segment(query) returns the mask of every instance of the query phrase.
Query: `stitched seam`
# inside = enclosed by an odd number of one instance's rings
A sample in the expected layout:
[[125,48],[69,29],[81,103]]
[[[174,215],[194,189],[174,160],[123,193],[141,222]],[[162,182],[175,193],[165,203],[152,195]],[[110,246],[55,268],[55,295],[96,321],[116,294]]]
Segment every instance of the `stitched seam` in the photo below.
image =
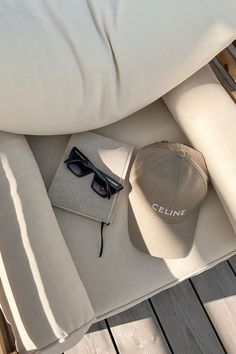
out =
[[171,204],[173,203],[175,198],[178,185],[180,176],[180,172],[182,163],[182,157],[179,162],[179,165],[177,175],[177,179],[175,188],[174,192],[173,197],[170,203]]
[[[200,170],[196,167],[197,166],[193,164],[192,161],[187,158],[186,158],[187,160],[190,164],[194,171],[195,170],[201,178],[203,184],[206,191],[208,190],[206,181],[204,179],[202,176],[202,172],[201,174],[202,171],[198,171]],[[206,174],[204,172],[204,174],[206,177],[207,178]]]

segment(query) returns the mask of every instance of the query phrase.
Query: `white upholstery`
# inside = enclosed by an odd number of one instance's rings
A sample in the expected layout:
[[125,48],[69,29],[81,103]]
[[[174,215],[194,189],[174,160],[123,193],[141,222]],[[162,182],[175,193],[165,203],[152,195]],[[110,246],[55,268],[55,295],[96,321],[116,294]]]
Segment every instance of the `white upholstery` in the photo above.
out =
[[[20,353],[59,354],[77,343],[92,322],[127,308],[161,290],[214,265],[236,253],[236,235],[215,192],[212,187],[200,211],[193,248],[187,259],[165,260],[152,257],[137,250],[130,241],[127,224],[127,204],[130,187],[127,183],[120,199],[114,222],[104,230],[104,255],[98,259],[100,240],[100,223],[50,206],[44,183],[48,187],[67,143],[69,135],[61,135],[98,128],[98,132],[130,144],[138,148],[159,140],[167,140],[184,143],[188,141],[162,100],[155,101],[196,72],[236,38],[236,0],[206,0],[202,2],[168,0],[139,2],[135,0],[50,0],[40,1],[20,0],[16,1],[0,0],[0,195],[0,223],[1,269],[0,302],[6,316],[12,324]],[[235,164],[234,157],[235,143],[233,137],[235,108],[209,70],[205,68],[171,92],[165,99],[179,123],[194,145],[204,152],[215,187],[235,227]],[[27,137],[31,150],[22,134],[35,134]],[[146,108],[125,119],[130,114],[146,106]],[[221,172],[222,160],[224,164],[225,176]],[[223,126],[221,118],[227,120],[227,125]],[[212,149],[211,142],[216,144],[217,149]],[[228,177],[232,183],[228,185]]]
[[[152,257],[137,250],[130,242],[127,225],[127,209],[128,195],[130,187],[127,183],[120,199],[114,222],[104,230],[104,253],[102,258],[98,258],[100,242],[100,223],[58,208],[54,210],[60,229],[55,222],[37,167],[24,138],[18,135],[2,133],[0,141],[1,155],[5,164],[1,170],[1,191],[7,204],[1,204],[0,215],[2,233],[1,250],[4,257],[4,274],[0,291],[1,303],[8,318],[13,325],[21,353],[35,353],[32,344],[27,344],[28,336],[41,354],[55,354],[70,348],[78,342],[96,315],[96,321],[121,311],[156,293],[212,266],[236,253],[236,236],[218,198],[212,187],[202,207],[198,221],[193,249],[187,258],[175,260],[164,260]],[[189,143],[162,100],[158,100],[148,107],[121,121],[98,130],[97,132],[133,145],[137,148],[159,140],[166,140],[185,143]],[[45,183],[48,187],[70,136],[59,136],[31,136],[27,137]],[[36,271],[32,266],[32,256],[40,273],[50,308],[42,306],[42,302],[34,276]],[[69,335],[63,340],[58,340],[50,328],[48,318],[52,319],[53,314],[57,325]],[[27,228],[20,231],[15,211],[23,210]],[[17,189],[12,188],[12,174],[17,182]],[[9,293],[9,285],[14,297],[13,307]],[[25,208],[19,209],[15,203],[20,201]],[[6,175],[6,161],[9,161],[8,173]],[[10,258],[13,249],[15,256]]]
[[[159,291],[173,285],[181,280],[208,268],[230,256],[236,252],[236,237],[215,192],[211,189],[208,196],[203,205],[199,218],[193,250],[187,258],[176,260],[164,260],[151,257],[138,251],[130,242],[127,225],[127,206],[129,187],[127,183],[126,189],[122,194],[114,221],[111,225],[105,228],[104,237],[104,253],[102,258],[98,258],[100,242],[100,224],[96,222],[74,214],[66,212],[58,208],[54,208],[55,213],[67,244],[79,273],[87,291],[96,315],[100,319],[127,308]],[[98,130],[98,133],[132,144],[137,148],[162,139],[179,142],[188,142],[164,104],[161,99],[141,111],[117,123]],[[45,179],[49,184],[55,170],[55,165],[45,171],[43,158],[48,150],[53,156],[48,160],[59,160],[68,138],[60,136],[56,137],[29,137],[30,144]],[[213,216],[215,221],[211,223]],[[51,163],[47,162],[48,168]]]
[[236,142],[235,138],[236,120],[236,105],[216,78],[208,65],[187,80],[166,95],[165,94],[164,99],[174,116],[176,120],[194,146],[204,154],[208,169],[213,183],[236,232],[236,157]]
[[73,262],[55,217],[36,163],[31,150],[28,145],[24,136],[0,132],[0,193],[1,197],[0,210],[0,243],[1,247],[0,258],[0,273],[1,277],[0,294],[0,301],[7,318],[11,323],[17,339],[18,348],[21,353],[33,353],[37,349],[46,348],[41,352],[51,354],[58,354],[58,344],[63,352],[63,345],[75,345],[87,330],[94,318],[94,312],[90,303],[88,296]]
[[0,130],[20,133],[37,134],[62,134],[83,131],[109,124],[127,116],[157,99],[209,62],[216,54],[236,38],[236,0],[207,0],[203,1],[149,0],[142,2],[135,0],[70,0],[52,0],[42,1],[20,0],[16,1],[0,0],[0,95],[1,99],[0,120]]

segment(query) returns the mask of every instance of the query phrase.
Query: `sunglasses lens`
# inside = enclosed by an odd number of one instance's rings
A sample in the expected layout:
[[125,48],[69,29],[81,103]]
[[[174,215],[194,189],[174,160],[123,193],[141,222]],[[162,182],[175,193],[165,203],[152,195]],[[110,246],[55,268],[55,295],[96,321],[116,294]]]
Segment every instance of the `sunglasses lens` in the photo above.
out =
[[69,170],[78,177],[82,177],[94,172],[94,176],[91,187],[97,194],[104,198],[110,199],[112,195],[120,191],[124,187],[114,179],[103,172],[96,168],[90,160],[80,151],[75,147],[73,147],[69,155],[68,159],[63,162],[66,163]]
[[99,177],[100,176],[95,175],[92,184],[92,189],[98,194],[102,197],[105,198],[107,197],[107,186],[105,181]]
[[85,174],[80,165],[81,164],[75,163],[67,163],[67,165],[71,172],[73,172],[75,175],[80,176],[84,176]]
[[89,160],[75,147],[71,150],[69,157],[64,161],[67,165],[68,169],[77,176],[80,177],[86,176],[87,175],[91,173],[92,171],[91,167],[87,164],[89,164]]

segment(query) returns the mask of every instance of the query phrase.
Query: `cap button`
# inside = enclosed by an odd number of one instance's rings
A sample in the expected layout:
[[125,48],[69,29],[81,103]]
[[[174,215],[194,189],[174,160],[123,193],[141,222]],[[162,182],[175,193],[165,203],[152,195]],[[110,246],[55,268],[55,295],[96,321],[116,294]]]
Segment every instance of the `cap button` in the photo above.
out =
[[185,151],[181,150],[178,150],[176,153],[178,157],[182,158],[186,156],[186,155]]

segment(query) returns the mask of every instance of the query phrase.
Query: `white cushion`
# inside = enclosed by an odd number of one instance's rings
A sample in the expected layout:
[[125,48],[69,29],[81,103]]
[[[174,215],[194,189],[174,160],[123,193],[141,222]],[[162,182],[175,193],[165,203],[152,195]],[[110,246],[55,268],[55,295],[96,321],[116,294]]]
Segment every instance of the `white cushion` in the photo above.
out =
[[70,253],[60,230],[49,200],[36,162],[24,136],[0,132],[0,193],[1,197],[0,206],[0,274],[1,278],[0,285],[0,302],[6,316],[13,328],[17,341],[17,345],[20,353],[40,353],[57,354],[76,344],[87,330],[95,316],[89,298],[75,266],[71,258]]
[[221,0],[191,1],[162,0],[162,1],[151,0],[140,2],[136,0],[102,1],[93,0],[17,1],[0,0],[0,95],[1,99],[0,120],[0,130],[32,134],[61,134],[77,132],[103,126],[118,120],[145,106],[160,97],[199,69],[236,38],[236,0],[228,0],[227,5]]

